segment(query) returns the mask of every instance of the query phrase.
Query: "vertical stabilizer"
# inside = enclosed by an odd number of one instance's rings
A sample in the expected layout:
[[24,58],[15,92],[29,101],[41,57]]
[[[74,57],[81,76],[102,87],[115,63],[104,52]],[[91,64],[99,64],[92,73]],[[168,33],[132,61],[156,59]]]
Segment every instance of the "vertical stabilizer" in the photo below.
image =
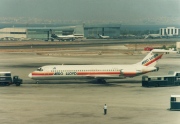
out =
[[168,52],[172,52],[172,51],[161,49],[153,49],[153,50],[148,53],[148,54],[141,62],[137,63],[138,65],[147,66],[154,67],[157,63],[158,60],[162,58],[160,57],[162,57],[164,53]]

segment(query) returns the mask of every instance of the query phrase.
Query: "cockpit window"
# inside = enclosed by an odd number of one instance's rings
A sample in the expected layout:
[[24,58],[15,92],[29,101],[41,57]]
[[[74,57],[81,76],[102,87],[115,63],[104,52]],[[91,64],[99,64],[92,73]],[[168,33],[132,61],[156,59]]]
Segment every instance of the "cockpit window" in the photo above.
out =
[[37,71],[43,71],[43,69],[42,68],[38,68]]

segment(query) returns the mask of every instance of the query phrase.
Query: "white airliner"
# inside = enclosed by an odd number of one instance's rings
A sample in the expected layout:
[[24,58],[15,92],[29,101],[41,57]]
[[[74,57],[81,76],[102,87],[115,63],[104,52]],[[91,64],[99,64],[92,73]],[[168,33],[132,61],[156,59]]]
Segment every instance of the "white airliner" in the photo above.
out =
[[109,39],[110,37],[109,36],[105,36],[98,34],[98,36],[102,39]]
[[158,60],[162,57],[165,52],[171,52],[173,51],[159,49],[155,49],[148,53],[148,54],[143,60],[135,64],[127,65],[49,65],[41,67],[29,74],[29,77],[35,80],[51,80],[78,79],[97,79],[97,81],[101,83],[105,83],[106,82],[105,79],[122,79],[128,77],[133,77],[137,76],[150,72],[159,70],[159,68],[155,66]]
[[162,35],[158,34],[148,34],[145,38],[145,39],[150,38],[162,38]]
[[73,41],[76,39],[81,39],[85,37],[82,35],[77,35],[79,34],[75,35],[76,34],[70,35],[61,35],[51,34],[51,39],[53,42],[55,38],[56,39],[60,41],[66,41],[64,40]]

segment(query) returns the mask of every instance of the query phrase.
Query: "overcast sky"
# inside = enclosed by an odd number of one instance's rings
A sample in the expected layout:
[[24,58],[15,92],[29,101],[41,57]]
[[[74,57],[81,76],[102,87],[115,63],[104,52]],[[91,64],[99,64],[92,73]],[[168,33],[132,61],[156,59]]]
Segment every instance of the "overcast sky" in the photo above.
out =
[[40,18],[49,19],[74,20],[88,21],[95,20],[99,20],[97,21],[104,20],[109,21],[113,20],[120,21],[129,21],[133,22],[133,20],[136,21],[140,19],[148,18],[152,19],[162,17],[162,18],[166,17],[169,18],[180,19],[180,0],[0,0],[0,17],[27,17]]

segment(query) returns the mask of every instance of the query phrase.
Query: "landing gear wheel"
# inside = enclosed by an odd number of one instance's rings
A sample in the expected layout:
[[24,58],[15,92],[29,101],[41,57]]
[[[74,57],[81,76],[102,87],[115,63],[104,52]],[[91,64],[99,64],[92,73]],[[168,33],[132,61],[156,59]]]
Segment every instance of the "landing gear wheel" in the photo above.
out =
[[16,86],[20,86],[20,83],[16,83]]
[[40,82],[37,80],[36,83],[37,84]]

